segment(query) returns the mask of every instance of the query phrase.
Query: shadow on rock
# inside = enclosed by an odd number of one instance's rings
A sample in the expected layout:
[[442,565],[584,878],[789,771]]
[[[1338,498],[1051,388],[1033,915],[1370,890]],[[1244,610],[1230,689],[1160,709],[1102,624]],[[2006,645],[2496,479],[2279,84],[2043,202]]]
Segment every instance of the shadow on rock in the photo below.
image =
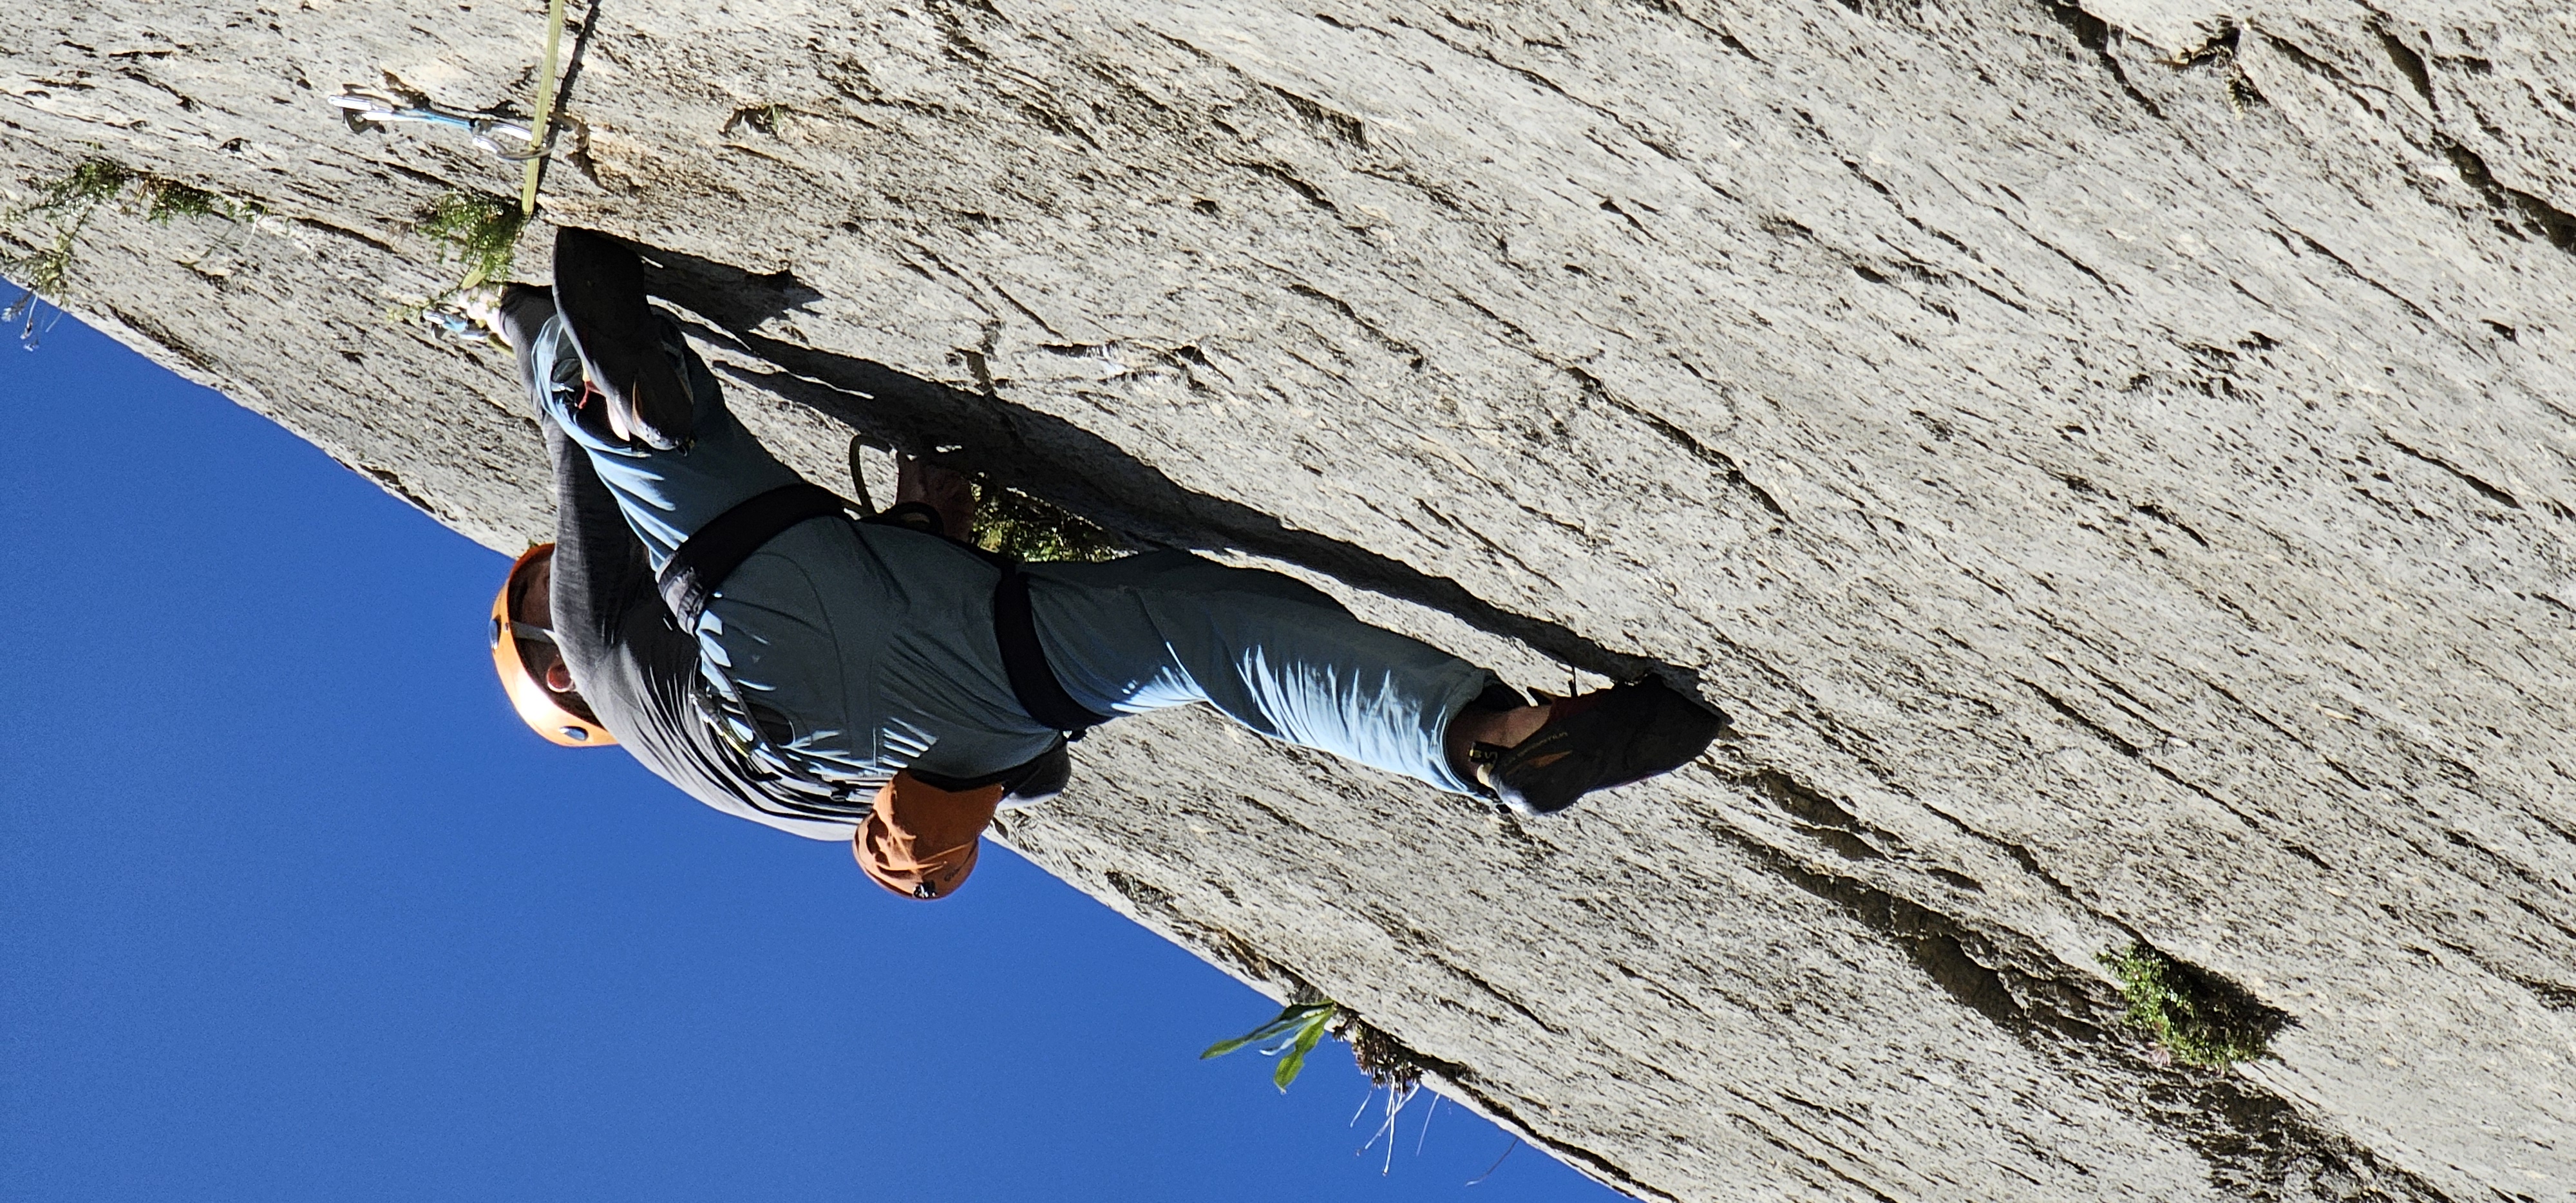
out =
[[1186,489],[1115,444],[1061,418],[1014,403],[996,394],[966,392],[864,359],[826,352],[753,333],[759,326],[822,298],[787,271],[762,275],[685,254],[638,245],[648,262],[648,289],[713,324],[692,326],[692,333],[775,366],[776,372],[727,367],[726,373],[840,421],[873,443],[955,466],[970,466],[1148,544],[1193,549],[1230,548],[1307,567],[1361,588],[1445,612],[1481,630],[1521,642],[1569,665],[1623,681],[1652,673],[1688,692],[1698,680],[1689,670],[1609,650],[1561,625],[1502,610],[1458,584],[1356,545],[1301,530],[1237,502]]

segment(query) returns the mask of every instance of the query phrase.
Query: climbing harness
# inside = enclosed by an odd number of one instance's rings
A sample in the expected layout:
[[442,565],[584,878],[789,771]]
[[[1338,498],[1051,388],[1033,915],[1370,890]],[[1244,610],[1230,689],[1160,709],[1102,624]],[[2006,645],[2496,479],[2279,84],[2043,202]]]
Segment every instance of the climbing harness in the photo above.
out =
[[[755,495],[722,513],[681,542],[657,574],[657,588],[681,630],[691,632],[726,577],[763,546],[790,527],[815,518],[841,515],[852,506],[827,490],[802,480]],[[1007,682],[1026,715],[1074,740],[1113,717],[1087,710],[1067,693],[1047,660],[1036,631],[1029,579],[1015,558],[976,550],[1001,571],[993,598],[993,622]],[[937,511],[916,501],[899,505],[864,521],[939,534]],[[914,525],[917,518],[927,518],[928,527]]]
[[[476,145],[508,161],[533,161],[551,150],[552,135],[541,142],[534,139],[527,124],[484,113],[457,112],[437,105],[417,93],[347,85],[331,102],[341,110],[344,123],[354,132],[388,128],[405,122],[449,127],[466,131]],[[520,149],[505,148],[502,138],[515,143]]]

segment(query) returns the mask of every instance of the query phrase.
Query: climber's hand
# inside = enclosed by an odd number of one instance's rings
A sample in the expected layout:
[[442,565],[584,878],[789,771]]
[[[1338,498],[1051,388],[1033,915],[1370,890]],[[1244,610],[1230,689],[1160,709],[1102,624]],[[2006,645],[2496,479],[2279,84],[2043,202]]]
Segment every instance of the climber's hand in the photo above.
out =
[[938,513],[946,536],[961,541],[971,541],[977,499],[974,484],[965,474],[909,456],[899,458],[896,505],[919,501]]

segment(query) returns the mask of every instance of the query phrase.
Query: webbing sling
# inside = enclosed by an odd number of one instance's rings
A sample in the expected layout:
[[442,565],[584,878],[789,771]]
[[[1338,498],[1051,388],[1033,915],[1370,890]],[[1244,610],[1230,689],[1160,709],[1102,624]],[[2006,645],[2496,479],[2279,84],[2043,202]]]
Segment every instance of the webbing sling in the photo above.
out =
[[[710,598],[728,576],[762,546],[791,526],[817,517],[845,515],[846,503],[826,489],[801,481],[761,493],[730,508],[682,542],[657,576],[657,589],[683,631],[693,631]],[[993,599],[994,627],[1007,678],[1018,704],[1031,718],[1074,739],[1109,718],[1078,705],[1064,689],[1047,662],[1036,633],[1027,579],[1014,558],[985,553],[1003,572]],[[899,506],[878,518],[895,517],[911,507]]]

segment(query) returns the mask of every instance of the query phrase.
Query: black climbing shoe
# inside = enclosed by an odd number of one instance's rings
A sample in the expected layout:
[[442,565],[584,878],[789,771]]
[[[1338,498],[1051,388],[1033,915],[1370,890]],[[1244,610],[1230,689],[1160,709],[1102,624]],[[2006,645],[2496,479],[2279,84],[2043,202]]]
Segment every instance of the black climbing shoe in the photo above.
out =
[[1478,779],[1502,803],[1527,818],[1563,811],[1585,793],[1627,784],[1674,770],[1698,757],[1726,724],[1726,718],[1652,678],[1554,702],[1545,725],[1510,749],[1479,743],[1468,752]]
[[659,340],[661,325],[645,297],[642,264],[633,252],[602,235],[584,230],[564,227],[556,238],[553,299],[581,355],[588,381],[604,397],[607,421],[616,438],[665,451],[680,446],[691,434],[693,407],[683,379]]

